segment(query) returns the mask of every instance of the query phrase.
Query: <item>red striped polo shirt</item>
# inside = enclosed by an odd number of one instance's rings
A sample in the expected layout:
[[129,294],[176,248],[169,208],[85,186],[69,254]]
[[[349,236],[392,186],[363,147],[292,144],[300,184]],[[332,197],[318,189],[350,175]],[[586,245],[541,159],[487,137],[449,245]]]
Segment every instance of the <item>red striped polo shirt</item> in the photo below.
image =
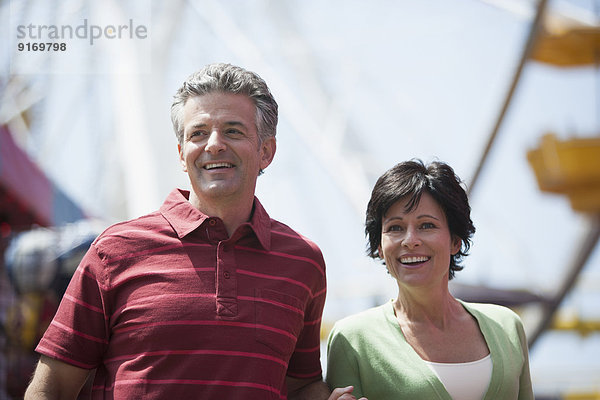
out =
[[134,220],[112,225],[94,241],[75,273],[54,319],[36,349],[40,353],[82,368],[97,369],[92,391],[94,399],[286,399],[285,377],[306,378],[320,377],[320,326],[326,291],[324,260],[317,246],[285,225],[270,218],[256,198],[251,221],[240,226],[229,239],[222,220],[204,215],[187,201],[189,192],[174,190],[158,211]]

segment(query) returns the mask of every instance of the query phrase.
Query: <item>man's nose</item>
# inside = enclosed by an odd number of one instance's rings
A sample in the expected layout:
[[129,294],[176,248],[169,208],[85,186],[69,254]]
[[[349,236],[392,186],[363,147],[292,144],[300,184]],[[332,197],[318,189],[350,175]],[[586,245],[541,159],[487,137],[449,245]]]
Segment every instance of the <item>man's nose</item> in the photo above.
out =
[[222,136],[218,130],[213,130],[209,136],[205,147],[205,151],[215,154],[221,151],[225,150],[226,147],[224,142]]

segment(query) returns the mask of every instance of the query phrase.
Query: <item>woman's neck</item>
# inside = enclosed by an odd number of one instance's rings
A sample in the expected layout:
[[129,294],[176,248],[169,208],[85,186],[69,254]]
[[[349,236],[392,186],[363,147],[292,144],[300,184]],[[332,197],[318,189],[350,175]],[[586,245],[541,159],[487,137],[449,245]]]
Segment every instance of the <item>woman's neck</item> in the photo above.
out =
[[435,325],[439,328],[443,328],[453,317],[457,316],[460,311],[461,305],[450,293],[447,286],[436,290],[417,288],[400,288],[397,299],[394,302],[394,309],[397,317],[410,323],[423,323]]

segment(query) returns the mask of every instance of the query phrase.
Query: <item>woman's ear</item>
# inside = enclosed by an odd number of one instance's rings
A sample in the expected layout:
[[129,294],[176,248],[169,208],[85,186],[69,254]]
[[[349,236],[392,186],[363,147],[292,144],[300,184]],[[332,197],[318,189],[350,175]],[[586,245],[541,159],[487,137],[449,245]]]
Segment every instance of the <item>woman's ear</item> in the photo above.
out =
[[462,245],[462,241],[460,237],[455,235],[452,236],[451,253],[452,255],[456,255],[461,249]]

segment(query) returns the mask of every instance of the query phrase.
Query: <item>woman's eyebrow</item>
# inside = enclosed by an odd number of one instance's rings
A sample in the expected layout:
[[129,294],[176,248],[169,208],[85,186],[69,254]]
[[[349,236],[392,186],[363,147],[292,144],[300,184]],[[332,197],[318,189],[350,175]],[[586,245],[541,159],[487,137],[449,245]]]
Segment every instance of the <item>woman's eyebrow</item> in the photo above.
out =
[[439,221],[439,218],[436,217],[432,215],[428,214],[423,214],[421,215],[420,215],[416,218],[431,218]]

